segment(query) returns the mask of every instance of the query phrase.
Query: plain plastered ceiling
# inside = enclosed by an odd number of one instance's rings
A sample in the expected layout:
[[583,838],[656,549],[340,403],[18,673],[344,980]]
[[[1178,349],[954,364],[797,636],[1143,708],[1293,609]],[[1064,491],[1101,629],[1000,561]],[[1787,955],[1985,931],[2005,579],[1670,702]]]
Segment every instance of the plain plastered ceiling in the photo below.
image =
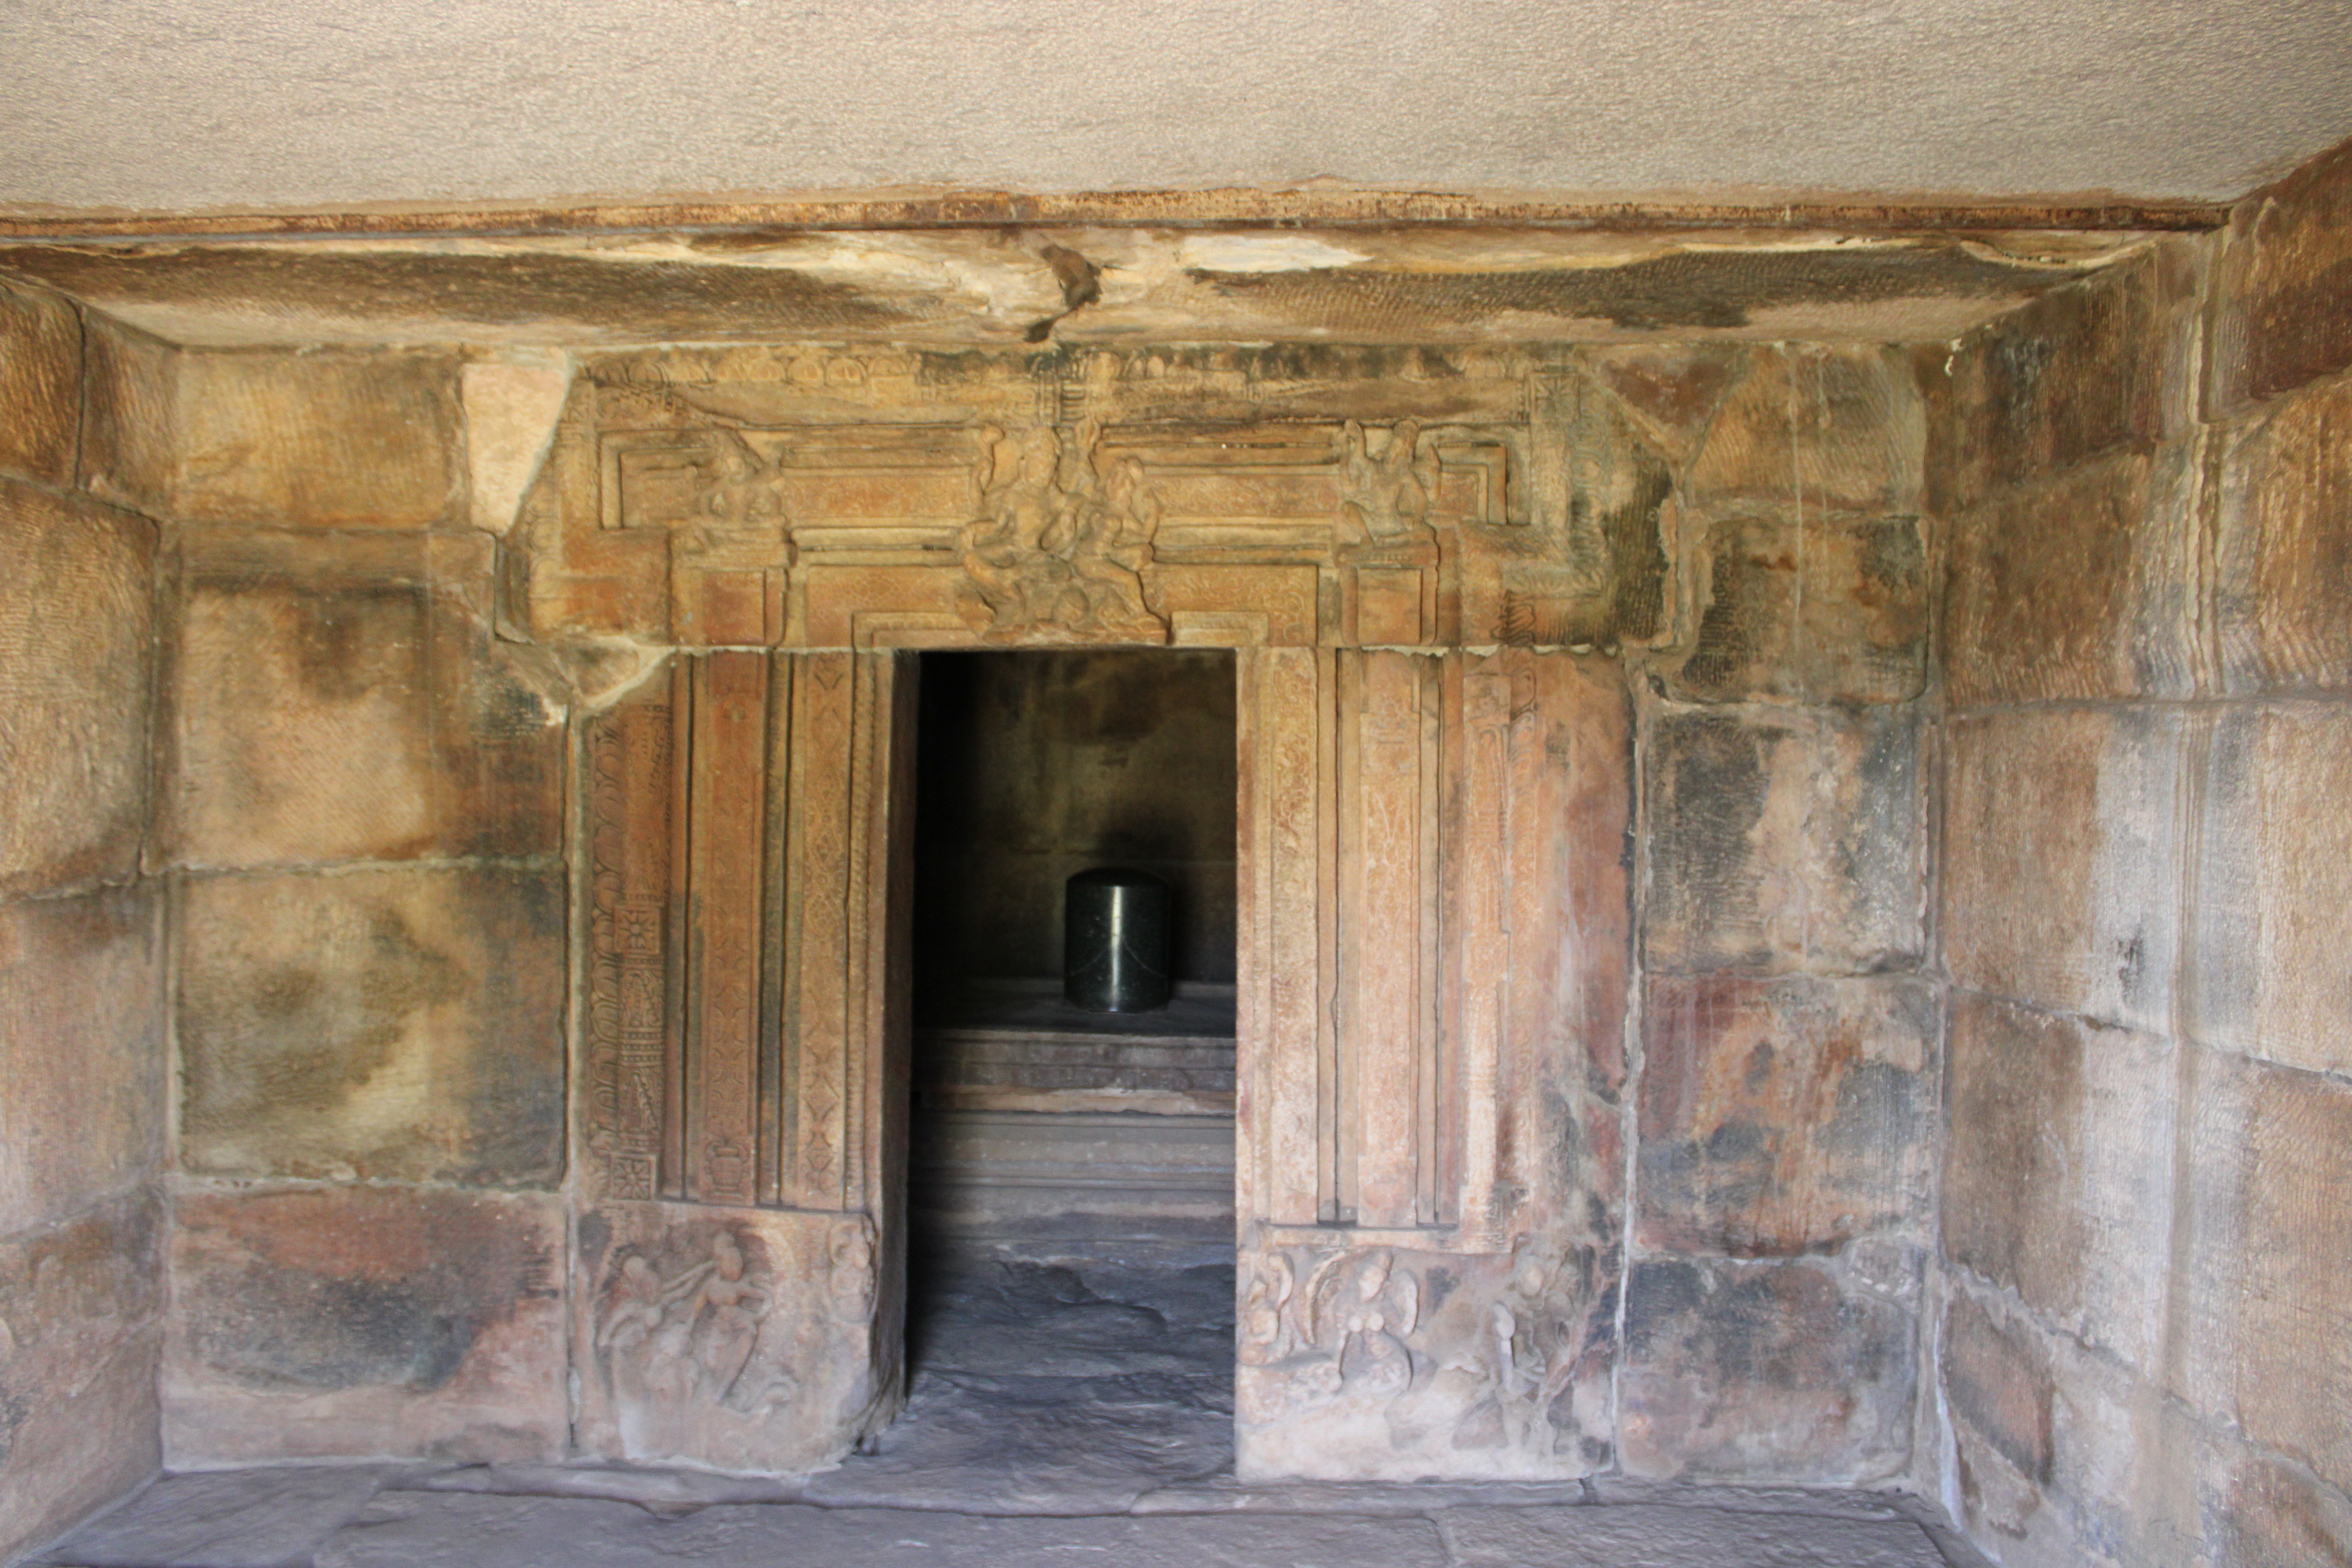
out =
[[1743,190],[2034,195],[2094,191],[2156,200],[2233,198],[2352,132],[2352,7],[2338,0],[937,0],[810,5],[783,0],[383,0],[358,5],[304,0],[28,0],[0,9],[0,204],[70,210],[229,208],[945,185],[1052,192],[1300,184],[1586,193]]

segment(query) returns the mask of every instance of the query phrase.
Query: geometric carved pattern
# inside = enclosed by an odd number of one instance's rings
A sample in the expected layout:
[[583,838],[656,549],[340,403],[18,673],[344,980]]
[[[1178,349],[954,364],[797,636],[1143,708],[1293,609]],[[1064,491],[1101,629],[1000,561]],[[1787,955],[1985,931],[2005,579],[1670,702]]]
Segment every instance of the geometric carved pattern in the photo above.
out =
[[905,862],[906,686],[892,654],[718,652],[678,657],[677,678],[658,695],[632,697],[587,724],[589,884],[586,1151],[598,1196],[874,1214],[883,1129],[870,1125],[885,1059],[903,1028],[903,1001],[892,993],[890,880]]
[[1255,650],[1243,654],[1242,1013],[1244,1224],[1378,1238],[1466,1256],[1507,1249],[1530,1208],[1557,1203],[1536,1117],[1566,1061],[1613,1060],[1623,995],[1623,761],[1627,734],[1622,693],[1571,653]]
[[664,1123],[666,1058],[671,1019],[667,963],[669,866],[670,714],[657,702],[638,700],[596,717],[588,728],[590,844],[589,1036],[587,1139],[597,1189],[604,1197],[652,1199],[659,1190]]

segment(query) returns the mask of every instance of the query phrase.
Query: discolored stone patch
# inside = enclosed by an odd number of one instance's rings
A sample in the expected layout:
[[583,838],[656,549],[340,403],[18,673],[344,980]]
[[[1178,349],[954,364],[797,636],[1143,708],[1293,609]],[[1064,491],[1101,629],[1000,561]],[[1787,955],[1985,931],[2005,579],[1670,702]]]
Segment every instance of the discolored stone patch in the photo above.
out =
[[457,517],[464,491],[457,360],[446,354],[397,349],[160,351],[119,331],[91,363],[93,414],[85,460],[97,489],[174,521],[279,527],[423,529]]
[[1625,1360],[1620,1375],[1621,1452],[1628,1474],[1655,1478],[1869,1481],[1901,1474],[1908,1463],[1915,1374],[1913,1312],[1860,1287],[1835,1268],[1808,1261],[1740,1262],[1653,1259],[1635,1263],[1627,1286]]
[[1658,443],[1663,454],[1679,468],[1692,458],[1727,390],[1748,366],[1748,351],[1728,344],[1613,345],[1589,349],[1582,358],[1597,381],[1631,412],[1636,423]]
[[563,1217],[557,1200],[427,1189],[345,1187],[279,1191],[186,1192],[179,1199],[170,1259],[175,1308],[163,1378],[166,1446],[175,1465],[321,1457],[429,1457],[467,1460],[546,1460],[562,1452],[566,1433],[562,1298]]
[[1947,514],[1973,505],[1995,489],[2053,474],[2114,449],[2150,447],[2167,433],[2168,415],[2188,395],[2168,334],[2194,333],[2201,279],[2201,241],[2165,240],[2087,277],[2055,288],[1973,333],[1959,351],[1924,353],[1921,371],[1933,420],[1944,433],[1928,468],[1931,509]]
[[163,1161],[166,1090],[163,942],[157,900],[152,888],[141,887],[0,907],[0,1082],[7,1085],[0,1113],[0,1236],[62,1219],[97,1199],[152,1178]]
[[181,864],[228,867],[445,856],[551,854],[562,841],[562,712],[541,692],[537,665],[493,635],[485,605],[491,542],[477,536],[453,540],[343,539],[331,543],[205,534],[186,542],[173,699],[175,766],[170,772],[166,843]]
[[1996,1319],[1965,1291],[1953,1291],[1944,1322],[1942,1363],[1946,1394],[1954,1417],[1969,1425],[2024,1479],[2045,1485],[2051,1480],[2053,1458],[2053,1411],[2054,1394],[2048,1357],[2030,1336]]
[[131,875],[137,864],[147,809],[147,743],[152,682],[154,533],[151,524],[109,508],[0,479],[0,779],[6,780],[7,809],[0,814],[0,897]]
[[74,482],[80,416],[82,332],[79,314],[68,300],[45,289],[0,285],[0,470],[60,486]]
[[1954,996],[1949,1042],[1949,1135],[1945,1155],[1943,1234],[1947,1256],[2018,1294],[2053,1323],[2154,1373],[2164,1331],[2176,1118],[2173,1046],[2164,1039],[1963,994]]
[[1817,305],[1856,306],[1945,298],[2025,298],[2043,280],[2026,268],[1980,258],[1957,246],[1933,243],[1853,251],[1685,252],[1647,257],[1611,266],[1497,271],[1420,272],[1329,268],[1254,274],[1196,268],[1190,277],[1217,293],[1278,314],[1310,332],[1406,342],[1454,325],[1527,316],[1591,320],[1634,331],[1742,328],[1774,311]]
[[1904,710],[1786,713],[1752,710],[1735,711],[1669,710],[1652,721],[1645,788],[1649,823],[1646,956],[1654,973],[1728,968],[1769,972],[1804,967],[1847,973],[1907,969],[1919,956],[1923,816],[1916,716]]
[[1784,507],[1811,514],[1916,512],[1921,504],[1927,410],[1905,360],[1892,349],[1773,348],[1751,350],[1744,375],[1724,399],[1689,469],[1686,483],[1693,504],[1706,509]]
[[1948,725],[1941,912],[1946,962],[1955,982],[1972,989],[2143,1028],[2167,1028],[2177,936],[2175,806],[2186,721],[2178,709],[2029,710],[1965,718]]
[[2339,378],[2300,391],[2226,439],[2221,460],[2216,541],[2218,573],[2215,610],[2228,688],[2237,693],[2343,691],[2352,683],[2352,379]]
[[0,1555],[8,1558],[55,1535],[72,1521],[143,1481],[159,1464],[156,1367],[161,1339],[163,1211],[155,1192],[143,1188],[47,1230],[0,1244]]
[[1702,605],[1694,646],[1667,676],[1671,694],[1687,700],[1903,701],[1919,696],[1926,684],[1927,647],[1927,558],[1920,523],[1916,518],[1820,521],[1777,514],[1719,521],[1706,530],[1698,565]]
[[2226,354],[2216,368],[2216,403],[2226,407],[2280,395],[2352,364],[2352,153],[2341,147],[2313,161],[2263,194],[2241,205],[2231,220],[2218,290],[2224,310],[2219,339]]
[[2253,1443],[2302,1462],[2337,1489],[2352,1489],[2352,1433],[2341,1417],[2352,1395],[2352,1250],[2343,1246],[2343,1215],[2352,1210],[2352,1088],[2319,1076],[2200,1051],[2195,1060],[2194,1172],[2188,1194],[2189,1232],[2176,1259],[2173,1289],[2185,1296],[2185,1321],[2194,1328],[2177,1342],[2174,1387],[2211,1416],[2236,1426]]
[[2194,1034],[2201,1041],[2318,1071],[2352,1072],[2352,994],[2342,983],[2340,956],[2352,949],[2352,715],[2336,707],[2266,706],[2235,707],[2217,722],[2209,756],[2199,854]]
[[502,1186],[550,1186],[562,1175],[564,908],[560,872],[474,868],[199,879],[184,887],[177,1028],[182,1059],[181,1164],[191,1171],[226,1175],[456,1181]]
[[2237,1464],[2227,1478],[2225,1527],[2216,1543],[2230,1563],[2275,1564],[2282,1568],[2337,1568],[2352,1560],[2352,1500],[2345,1493],[2314,1482],[2295,1468],[2266,1458],[2248,1457]]
[[1936,1099],[1932,1079],[1937,999],[1923,981],[1705,978],[1654,978],[1647,986],[1643,1021],[1643,1068],[1640,1089],[1639,1239],[1645,1247],[1771,1258],[1837,1250],[1859,1236],[1925,1230]]
[[2175,445],[2149,453],[2122,452],[2000,492],[1950,521],[1946,568],[1948,691],[1954,705],[2076,699],[2190,696],[2198,690],[2201,636],[2197,569],[2201,479],[2195,448]]

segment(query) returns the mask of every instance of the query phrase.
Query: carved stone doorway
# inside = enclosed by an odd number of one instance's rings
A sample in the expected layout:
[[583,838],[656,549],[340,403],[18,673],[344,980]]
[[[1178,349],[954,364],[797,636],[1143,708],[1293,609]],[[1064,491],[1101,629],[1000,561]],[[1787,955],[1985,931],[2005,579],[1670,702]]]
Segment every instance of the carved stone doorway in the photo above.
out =
[[[1237,1451],[1244,1474],[1546,1476],[1584,1473],[1600,1461],[1617,1253],[1603,1203],[1618,1167],[1613,1095],[1623,1003],[1627,729],[1623,691],[1603,663],[1564,652],[1245,647],[1236,652]],[[668,676],[599,718],[587,733],[590,831],[587,1162],[601,1190],[579,1218],[580,1264],[593,1283],[578,1329],[583,1441],[600,1453],[776,1471],[821,1466],[887,1421],[902,1397],[915,657],[902,652],[681,654]]]
[[903,1395],[915,650],[1105,647],[1230,650],[1234,691],[1236,1454],[1244,1475],[1377,1479],[1580,1476],[1611,1461],[1608,1387],[1622,1249],[1622,1068],[1630,948],[1631,708],[1616,648],[1661,635],[1665,468],[1572,364],[1555,356],[1186,352],[1027,356],[747,354],[604,362],[577,392],[513,547],[515,614],[588,662],[671,647],[662,668],[583,727],[583,1193],[576,1231],[580,1441],[598,1454],[781,1471],[824,1465],[888,1420]]

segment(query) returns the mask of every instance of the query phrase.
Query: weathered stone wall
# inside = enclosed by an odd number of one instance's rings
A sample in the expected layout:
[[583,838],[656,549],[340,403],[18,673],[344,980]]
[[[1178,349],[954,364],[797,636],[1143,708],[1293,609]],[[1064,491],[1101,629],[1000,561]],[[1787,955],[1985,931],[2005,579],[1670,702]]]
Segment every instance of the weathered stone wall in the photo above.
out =
[[84,468],[94,493],[162,521],[163,672],[152,863],[169,878],[177,1147],[168,1263],[173,1305],[162,1378],[165,1457],[174,1466],[315,1454],[552,1458],[567,1441],[564,1274],[566,899],[562,860],[564,710],[545,659],[498,638],[490,606],[499,505],[499,420],[467,417],[509,366],[464,368],[453,353],[394,349],[320,353],[182,350],[94,318]]
[[1603,381],[1644,418],[1675,464],[1684,600],[1682,636],[1629,668],[1640,710],[1638,1044],[1632,1083],[1633,1165],[1620,1401],[1620,1459],[1631,1474],[1716,1480],[1889,1481],[1911,1468],[1939,1070],[1938,987],[1923,973],[1927,814],[1922,702],[1928,689],[1927,555],[1923,514],[1924,407],[1902,356],[1888,350],[1787,347],[1681,354],[1628,351],[1597,357]]
[[143,516],[92,496],[82,482],[84,320],[75,305],[43,291],[0,287],[0,1561],[42,1541],[146,1479],[159,1464],[156,1371],[162,1331],[165,1113],[163,897],[141,865],[149,812],[148,739],[154,700],[155,526]]
[[[1939,1079],[1940,991],[1925,974],[1927,609],[1924,406],[1906,355],[1886,349],[1592,350],[1538,366],[1383,381],[1381,351],[1309,356],[1318,382],[1278,354],[1211,363],[1142,412],[1234,418],[1248,375],[1317,413],[1358,398],[1543,420],[1527,443],[1429,458],[1432,494],[1478,511],[1477,550],[1457,560],[1411,537],[1329,568],[1276,565],[1285,597],[1218,610],[1209,568],[1166,579],[1212,607],[1175,613],[1202,640],[1255,625],[1300,670],[1326,668],[1316,641],[1572,643],[1574,655],[1348,653],[1318,677],[1346,747],[1372,746],[1375,695],[1436,722],[1510,721],[1553,700],[1581,717],[1542,743],[1553,774],[1491,809],[1570,813],[1556,897],[1496,931],[1524,973],[1496,1048],[1542,1084],[1433,1118],[1495,1119],[1496,1181],[1462,1224],[1493,1228],[1474,1289],[1444,1305],[1451,1254],[1393,1226],[1366,1243],[1312,1205],[1285,1236],[1304,1282],[1338,1246],[1426,1284],[1426,1313],[1399,1334],[1412,1396],[1328,1452],[1315,1413],[1256,1462],[1328,1473],[1630,1473],[1704,1479],[1889,1481],[1912,1470]],[[155,855],[173,874],[180,1170],[165,1391],[167,1451],[188,1464],[305,1454],[703,1453],[634,1416],[606,1342],[626,1255],[686,1278],[716,1245],[594,1228],[650,1221],[565,1163],[564,996],[577,993],[570,1149],[598,1170],[629,1136],[632,1078],[599,1055],[607,1021],[629,1055],[629,959],[612,998],[582,979],[625,933],[564,904],[566,813],[619,833],[562,774],[570,680],[610,697],[677,642],[824,644],[869,594],[932,593],[933,562],[835,564],[909,483],[963,496],[953,432],[856,485],[775,467],[718,485],[704,531],[672,542],[631,512],[562,532],[601,492],[589,429],[566,424],[529,489],[563,396],[560,372],[427,350],[178,349],[100,323],[88,446],[96,485],[167,521],[165,710]],[[653,366],[583,384],[568,407],[681,424],[620,454],[624,479],[710,461],[706,413]],[[1355,491],[1272,472],[1228,490],[1195,477],[1194,548],[1229,549],[1219,518],[1297,508],[1304,539]],[[742,1209],[729,1235],[762,1280],[866,1245]],[[731,868],[684,804],[649,815],[645,854]],[[1394,902],[1345,860],[1340,942],[1381,942]],[[1489,823],[1477,772],[1417,794],[1440,837]],[[801,359],[749,357],[730,412],[768,396],[791,428]],[[716,687],[644,767],[736,742]],[[761,662],[735,652],[687,661],[634,689],[629,712],[718,677]],[[1349,1153],[1335,1188],[1454,1155],[1405,1140]],[[974,358],[901,399],[970,382],[1034,404],[1031,370]],[[850,517],[782,550],[770,492]],[[1566,1215],[1579,1239],[1570,1268],[1513,1228]],[[1489,1297],[1517,1324],[1511,1367],[1486,1368]],[[603,898],[603,839],[568,859],[575,900]],[[623,846],[622,903],[675,889]],[[1480,863],[1473,835],[1435,896],[1465,900]],[[1349,1005],[1381,1003],[1402,972],[1372,964]],[[908,626],[968,637],[956,613],[918,606]],[[772,1438],[751,1435],[724,1462],[785,1463]],[[1444,914],[1432,941],[1480,940]],[[1349,752],[1339,787],[1376,785]],[[1586,927],[1532,930],[1565,909]]]
[[2352,154],[2338,153],[2242,207],[2224,234],[2170,241],[1921,359],[1934,411],[1932,509],[1947,518],[1940,943],[1951,986],[1939,1352],[1946,1498],[1979,1542],[2010,1564],[2342,1563],[2351,1557],[2352,1258],[2342,1224],[2352,1184],[2352,1003],[2343,974],[2352,934]]

